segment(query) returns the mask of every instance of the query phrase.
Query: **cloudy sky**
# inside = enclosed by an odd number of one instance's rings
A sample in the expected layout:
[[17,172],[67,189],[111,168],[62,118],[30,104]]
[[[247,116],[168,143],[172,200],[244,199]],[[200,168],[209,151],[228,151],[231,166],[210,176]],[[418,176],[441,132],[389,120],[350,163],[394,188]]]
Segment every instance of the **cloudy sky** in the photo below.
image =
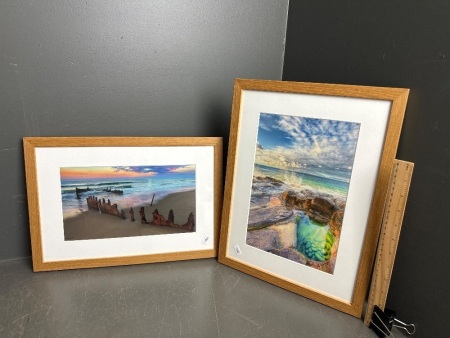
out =
[[99,167],[82,167],[60,168],[61,179],[70,179],[74,180],[79,179],[91,179],[114,178],[126,178],[149,177],[155,177],[159,175],[175,174],[186,173],[195,171],[195,165],[180,165],[176,166],[126,166],[104,167],[106,166]]
[[257,140],[256,163],[284,169],[296,169],[311,166],[321,166],[331,168],[352,168],[360,125],[359,123],[292,116],[261,113],[260,117]]

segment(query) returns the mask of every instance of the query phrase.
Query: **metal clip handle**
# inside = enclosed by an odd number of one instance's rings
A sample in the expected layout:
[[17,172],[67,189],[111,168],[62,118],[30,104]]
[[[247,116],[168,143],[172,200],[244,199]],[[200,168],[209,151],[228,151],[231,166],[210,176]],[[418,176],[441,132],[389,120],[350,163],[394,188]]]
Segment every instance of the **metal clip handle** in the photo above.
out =
[[[401,329],[405,330],[408,334],[408,335],[412,335],[415,333],[415,329],[416,329],[414,324],[407,324],[399,320],[394,318],[394,321],[393,326],[398,328]],[[396,323],[398,324],[400,325],[396,325]]]

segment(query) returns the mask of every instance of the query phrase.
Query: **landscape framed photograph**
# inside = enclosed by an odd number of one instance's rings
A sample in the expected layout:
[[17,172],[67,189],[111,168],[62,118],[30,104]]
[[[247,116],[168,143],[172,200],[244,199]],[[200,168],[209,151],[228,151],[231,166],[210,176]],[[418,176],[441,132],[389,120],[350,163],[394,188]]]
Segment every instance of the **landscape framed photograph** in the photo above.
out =
[[33,265],[34,271],[56,270],[145,263],[213,257],[217,256],[218,239],[222,200],[222,139],[216,137],[26,137],[23,138]]
[[380,229],[389,180],[397,150],[409,89],[259,80],[236,79],[235,82],[219,253],[219,262],[354,316],[360,316],[368,286]]

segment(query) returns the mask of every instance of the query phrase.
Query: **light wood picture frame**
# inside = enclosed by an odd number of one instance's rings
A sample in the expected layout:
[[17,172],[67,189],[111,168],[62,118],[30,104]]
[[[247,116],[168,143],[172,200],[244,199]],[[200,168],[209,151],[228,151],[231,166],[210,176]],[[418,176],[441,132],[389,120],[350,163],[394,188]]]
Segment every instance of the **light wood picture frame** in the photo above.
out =
[[222,200],[222,138],[218,137],[25,137],[23,141],[33,265],[33,271],[43,271],[111,266],[217,257]]
[[219,262],[278,286],[354,316],[360,317],[367,291],[380,228],[390,175],[395,157],[403,121],[409,90],[402,88],[393,88],[243,79],[235,79],[220,241],[218,258]]

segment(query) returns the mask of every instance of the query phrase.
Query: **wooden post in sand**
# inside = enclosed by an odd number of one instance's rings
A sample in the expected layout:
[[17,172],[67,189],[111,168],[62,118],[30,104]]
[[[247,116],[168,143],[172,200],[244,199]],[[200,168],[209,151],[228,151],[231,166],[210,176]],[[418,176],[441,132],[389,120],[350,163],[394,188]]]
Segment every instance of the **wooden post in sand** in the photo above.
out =
[[133,208],[131,206],[129,213],[131,221],[132,222],[134,222],[135,221],[134,212]]
[[156,194],[153,194],[152,201],[151,200],[151,205],[149,206],[152,206],[155,195]]
[[144,207],[141,207],[139,211],[140,219],[141,219],[141,223],[143,224],[147,223],[145,215],[145,212]]

